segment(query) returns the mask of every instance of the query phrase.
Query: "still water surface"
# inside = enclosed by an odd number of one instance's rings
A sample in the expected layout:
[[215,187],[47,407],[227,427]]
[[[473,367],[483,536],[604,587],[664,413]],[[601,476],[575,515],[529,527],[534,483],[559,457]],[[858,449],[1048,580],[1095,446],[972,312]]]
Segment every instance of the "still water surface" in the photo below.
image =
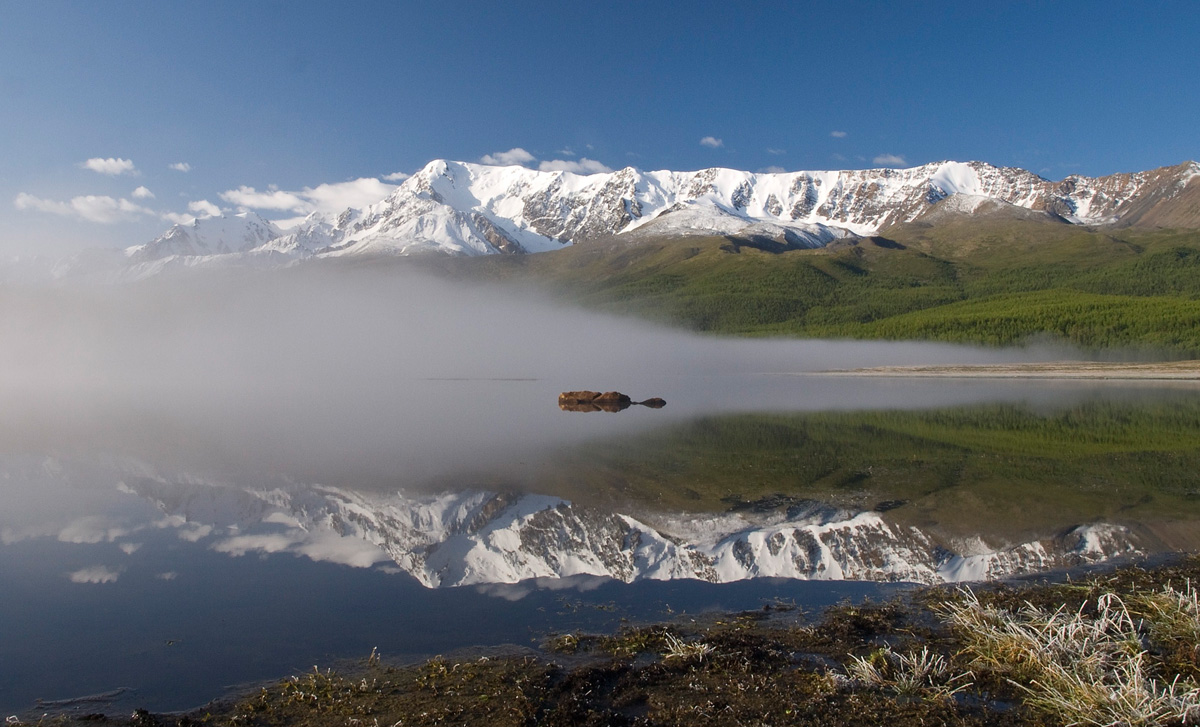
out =
[[[0,522],[0,704],[7,713],[29,708],[36,701],[127,690],[79,709],[193,707],[228,687],[380,650],[392,658],[415,658],[471,646],[506,644],[535,647],[551,632],[616,629],[622,619],[647,620],[712,609],[748,609],[779,599],[814,608],[846,597],[884,597],[891,581],[955,579],[943,548],[974,556],[1037,543],[1042,555],[1020,554],[965,574],[999,575],[1076,564],[1137,552],[1194,546],[1200,398],[1191,388],[1043,382],[809,378],[729,374],[721,376],[647,376],[632,382],[635,396],[663,395],[667,409],[585,414],[559,412],[553,399],[565,380],[422,382],[449,408],[465,416],[455,448],[435,447],[427,458],[397,442],[398,473],[388,477],[312,479],[318,462],[296,456],[302,476],[266,468],[261,457],[222,457],[209,468],[198,467],[209,447],[178,446],[157,462],[144,447],[118,452],[18,452],[5,457]],[[1100,522],[1122,527],[1120,541],[1090,552],[1071,529]],[[484,432],[507,421],[524,435],[506,450],[490,447]],[[1054,430],[1049,450],[1023,454],[1030,427]],[[892,530],[844,524],[866,509]],[[752,550],[781,532],[789,539],[783,554]],[[1031,472],[1024,482],[992,482],[996,470]],[[813,542],[833,545],[815,554]]]

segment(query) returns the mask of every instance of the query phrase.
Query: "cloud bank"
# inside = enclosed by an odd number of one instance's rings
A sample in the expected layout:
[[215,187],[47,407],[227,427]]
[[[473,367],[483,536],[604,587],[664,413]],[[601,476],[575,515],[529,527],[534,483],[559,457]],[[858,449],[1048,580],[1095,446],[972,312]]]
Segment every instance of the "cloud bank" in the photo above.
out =
[[80,167],[102,174],[113,176],[124,174],[132,174],[136,172],[135,166],[132,160],[120,158],[103,158],[98,157],[91,158],[82,163]]
[[577,160],[556,160],[542,161],[539,165],[539,171],[564,171],[579,174],[608,173],[614,170],[598,161],[584,157]]
[[903,166],[907,164],[905,157],[892,154],[882,154],[873,158],[873,163],[878,165],[893,166]]
[[321,184],[315,187],[306,187],[297,191],[281,190],[273,186],[261,191],[249,186],[243,186],[220,193],[220,199],[239,208],[283,212],[304,216],[315,212],[327,215],[336,215],[349,207],[362,208],[381,201],[398,187],[370,176],[345,182]]
[[524,149],[517,147],[504,152],[498,152],[494,154],[487,154],[480,158],[481,163],[489,165],[507,166],[516,165],[524,165],[536,161],[537,158]]
[[41,198],[22,192],[14,198],[14,208],[23,211],[32,210],[104,224],[109,224],[137,219],[142,216],[160,216],[155,211],[125,199],[108,196],[93,195],[77,196],[68,201],[60,201]]

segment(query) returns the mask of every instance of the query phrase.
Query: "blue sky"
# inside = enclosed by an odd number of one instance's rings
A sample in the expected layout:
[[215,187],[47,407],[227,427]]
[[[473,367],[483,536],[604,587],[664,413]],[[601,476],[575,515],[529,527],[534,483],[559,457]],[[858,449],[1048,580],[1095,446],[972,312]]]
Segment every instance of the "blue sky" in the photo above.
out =
[[276,219],[386,192],[384,175],[413,172],[431,159],[517,158],[534,167],[695,169],[713,166],[785,170],[908,166],[950,158],[1024,167],[1050,178],[1140,170],[1200,157],[1200,7],[1193,2],[828,3],[634,2],[563,3],[63,2],[6,2],[0,36],[0,252],[59,254],[84,245],[138,245],[187,216],[250,205]]

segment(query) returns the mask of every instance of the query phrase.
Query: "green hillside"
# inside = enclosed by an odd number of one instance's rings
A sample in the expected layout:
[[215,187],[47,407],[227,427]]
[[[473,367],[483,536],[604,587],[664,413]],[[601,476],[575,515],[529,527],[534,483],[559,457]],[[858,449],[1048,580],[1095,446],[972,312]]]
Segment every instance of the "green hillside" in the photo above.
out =
[[721,237],[593,242],[544,254],[427,261],[445,275],[543,286],[555,294],[588,307],[649,318],[703,332],[742,335],[772,335],[935,340],[1009,345],[1035,339],[1063,340],[1089,349],[1132,348],[1170,356],[1200,356],[1200,232],[1127,229],[1090,229],[1052,222],[990,219],[929,226],[915,224],[892,228],[879,237],[839,243],[817,250],[788,249],[782,245]]

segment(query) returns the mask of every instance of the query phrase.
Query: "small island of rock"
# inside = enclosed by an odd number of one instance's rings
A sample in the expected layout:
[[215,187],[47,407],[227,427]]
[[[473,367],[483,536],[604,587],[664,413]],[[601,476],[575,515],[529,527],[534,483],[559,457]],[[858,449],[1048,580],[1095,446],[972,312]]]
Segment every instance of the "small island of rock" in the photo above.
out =
[[589,412],[598,411],[617,412],[628,408],[633,405],[639,405],[657,409],[666,405],[665,400],[656,397],[635,403],[628,395],[616,391],[602,392],[584,390],[563,392],[559,396],[558,403],[560,410],[576,412]]

